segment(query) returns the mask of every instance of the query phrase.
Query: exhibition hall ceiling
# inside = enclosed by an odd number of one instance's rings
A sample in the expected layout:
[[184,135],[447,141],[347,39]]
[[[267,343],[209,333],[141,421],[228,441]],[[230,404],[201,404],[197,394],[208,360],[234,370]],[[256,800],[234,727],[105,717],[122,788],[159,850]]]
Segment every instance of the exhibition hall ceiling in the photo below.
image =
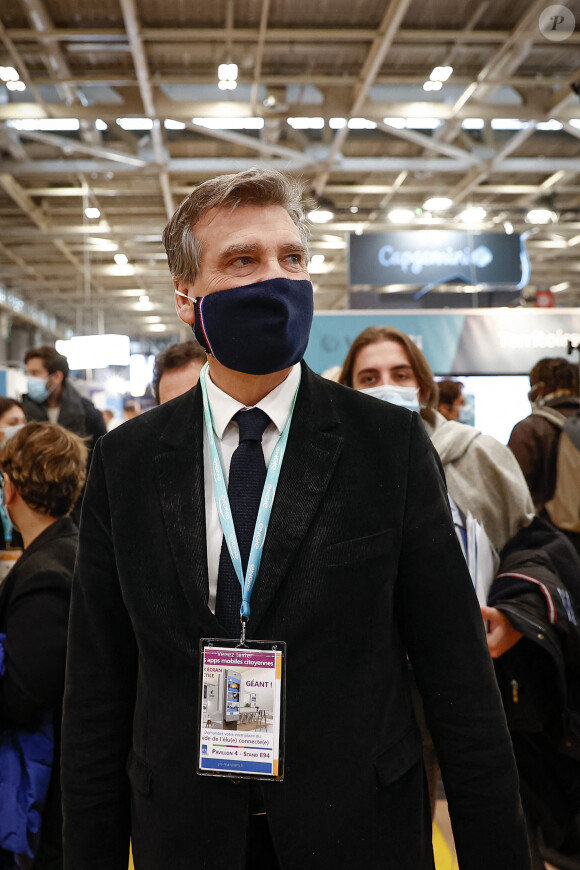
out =
[[[160,233],[174,209],[195,186],[215,175],[260,165],[292,172],[303,181],[317,209],[312,231],[312,272],[317,310],[341,310],[349,305],[348,235],[405,228],[452,228],[525,234],[532,274],[524,295],[531,302],[537,289],[552,288],[557,305],[580,306],[580,0],[557,5],[541,0],[210,0],[2,0],[0,7],[0,302],[29,315],[32,305],[57,332],[125,332],[136,338],[175,333],[177,316]],[[456,287],[463,308],[478,302],[472,290]],[[410,287],[384,287],[385,293],[398,293]]]

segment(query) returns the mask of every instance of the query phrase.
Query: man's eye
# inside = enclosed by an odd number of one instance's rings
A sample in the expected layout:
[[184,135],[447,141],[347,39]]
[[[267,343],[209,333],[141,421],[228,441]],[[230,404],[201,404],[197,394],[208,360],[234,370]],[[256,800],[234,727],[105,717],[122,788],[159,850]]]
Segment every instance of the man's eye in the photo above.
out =
[[249,265],[252,261],[250,256],[240,256],[234,261],[236,266],[237,265],[244,266]]

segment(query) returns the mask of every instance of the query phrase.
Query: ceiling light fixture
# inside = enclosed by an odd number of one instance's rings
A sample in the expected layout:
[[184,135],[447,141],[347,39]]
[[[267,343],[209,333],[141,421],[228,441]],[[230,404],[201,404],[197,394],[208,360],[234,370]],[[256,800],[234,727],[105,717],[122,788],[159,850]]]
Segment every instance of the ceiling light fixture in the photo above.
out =
[[101,214],[100,210],[95,207],[87,207],[84,211],[85,216],[90,219],[96,219],[100,218]]
[[228,64],[223,63],[218,66],[218,87],[222,90],[232,90],[237,88],[238,68],[237,64],[233,63]]
[[78,131],[80,127],[79,119],[75,118],[55,119],[57,118],[26,118],[28,119],[10,120],[5,122],[6,126],[17,130],[50,132]]
[[434,82],[443,82],[447,81],[453,72],[453,66],[436,66],[432,71],[430,75],[430,80]]
[[24,82],[20,80],[16,81],[10,81],[6,82],[6,88],[11,91],[23,91],[27,88]]
[[563,129],[563,124],[557,120],[551,119],[549,121],[539,122],[536,126],[536,130],[541,131],[559,131]]
[[429,129],[433,130],[438,128],[442,123],[439,119],[431,117],[418,117],[414,118],[405,118],[405,127],[408,129]]
[[116,124],[126,131],[140,131],[151,130],[153,127],[153,120],[150,118],[140,117],[129,117],[125,118],[116,118]]
[[473,207],[469,207],[460,213],[459,218],[464,224],[474,224],[482,222],[485,218],[487,214],[486,209],[480,206],[475,206]]
[[308,271],[312,274],[323,274],[326,270],[324,265],[325,261],[325,256],[322,254],[314,254],[311,258],[308,267]]
[[334,212],[326,209],[315,209],[308,212],[307,216],[309,220],[313,223],[320,223],[318,224],[326,223],[330,221],[334,218]]
[[295,129],[324,129],[324,118],[320,117],[288,117],[287,120],[288,125]]
[[555,222],[557,219],[557,215],[552,210],[544,208],[540,208],[536,209],[532,209],[526,214],[525,221],[532,224],[547,224],[551,222]]
[[440,211],[444,210],[448,208],[452,205],[452,199],[447,197],[440,197],[436,196],[430,198],[423,203],[423,208],[429,211]]
[[17,71],[14,67],[8,66],[9,67],[0,66],[0,80],[6,83],[12,81],[19,81],[19,75]]
[[128,262],[128,257],[124,254],[122,253],[118,253],[114,255],[114,260],[116,264],[122,266],[127,264]]
[[472,117],[474,118],[466,118],[461,122],[462,129],[473,130],[479,130],[484,128],[485,122],[483,118]]
[[183,122],[170,119],[164,119],[164,128],[170,130],[181,130],[185,129],[185,123]]
[[503,130],[514,131],[527,129],[529,123],[513,118],[495,118],[491,120],[491,128],[494,130]]
[[355,117],[348,120],[348,129],[377,129],[377,123],[364,118]]
[[442,81],[435,81],[427,80],[423,85],[423,89],[426,91],[439,91],[442,87]]
[[264,128],[264,119],[260,117],[193,117],[192,122],[197,125],[211,129],[238,130],[259,130]]
[[397,209],[393,209],[389,211],[387,216],[390,221],[394,223],[408,223],[412,221],[415,216],[414,211],[410,209],[399,208]]

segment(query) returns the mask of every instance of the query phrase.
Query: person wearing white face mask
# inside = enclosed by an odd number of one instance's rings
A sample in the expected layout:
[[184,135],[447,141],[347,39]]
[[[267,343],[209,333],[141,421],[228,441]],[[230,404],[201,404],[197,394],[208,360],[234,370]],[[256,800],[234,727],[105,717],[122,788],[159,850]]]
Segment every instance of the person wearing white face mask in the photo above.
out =
[[438,384],[439,395],[438,410],[447,420],[455,420],[464,423],[471,421],[471,413],[463,394],[463,385],[461,382],[447,378],[439,381]]
[[339,382],[396,404],[418,411],[442,462],[450,495],[464,515],[469,511],[481,524],[498,552],[523,527],[531,523],[535,512],[526,482],[510,450],[495,439],[470,426],[447,420],[437,411],[438,392],[436,383],[425,356],[407,335],[392,327],[376,327],[367,328],[354,340],[344,362]]
[[[17,401],[8,397],[0,396],[0,443],[5,442],[19,431],[26,423],[26,418],[21,404]],[[22,545],[22,539],[19,532],[13,527],[0,494],[0,513],[1,527],[0,550],[19,550]]]
[[26,422],[26,417],[21,404],[17,401],[8,397],[0,396],[0,442],[9,438],[19,430]]
[[[498,552],[517,531],[533,521],[534,509],[525,480],[509,449],[473,427],[445,419],[437,409],[438,389],[427,360],[421,351],[407,335],[393,327],[372,326],[361,332],[350,346],[338,382],[377,398],[419,413],[443,466],[452,509],[466,518],[469,512],[482,526],[491,542]],[[483,612],[488,628],[487,638],[489,647],[496,643],[503,653],[522,637],[499,610],[486,607]],[[432,740],[424,720],[419,693],[415,690],[413,695],[416,714],[421,726],[424,758],[429,784],[432,817],[435,809],[437,762]]]
[[23,409],[29,421],[47,421],[59,424],[75,434],[88,439],[89,450],[93,449],[98,438],[105,434],[106,430],[101,414],[89,400],[81,396],[68,381],[69,369],[66,357],[59,353],[51,346],[45,345],[28,350],[25,356],[25,363],[28,375],[28,392],[22,398]]

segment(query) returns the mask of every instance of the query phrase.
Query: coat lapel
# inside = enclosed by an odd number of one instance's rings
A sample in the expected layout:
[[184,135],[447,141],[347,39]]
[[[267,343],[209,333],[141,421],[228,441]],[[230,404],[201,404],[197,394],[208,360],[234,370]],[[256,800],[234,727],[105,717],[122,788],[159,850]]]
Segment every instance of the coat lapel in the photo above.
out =
[[303,364],[302,378],[265,543],[259,573],[252,596],[249,636],[253,636],[288,571],[333,476],[336,463],[341,452],[343,439],[338,433],[339,419],[328,395],[315,375]]
[[218,623],[207,607],[208,595],[208,583],[204,483],[202,398],[200,389],[195,389],[190,393],[186,394],[176,406],[175,411],[161,436],[159,453],[154,457],[155,473],[165,527],[180,581],[187,599],[196,616],[206,617],[212,623],[208,633],[215,634]]
[[[263,552],[259,574],[251,600],[251,637],[270,605],[287,573],[332,478],[342,447],[342,438],[338,433],[338,417],[326,391],[308,368],[303,365],[302,378]],[[177,405],[175,411],[161,437],[161,448],[154,460],[156,480],[167,534],[182,587],[192,609],[203,617],[207,636],[219,636],[222,630],[207,606],[209,588],[208,583],[205,512],[203,448],[203,419],[201,390],[196,389]]]

